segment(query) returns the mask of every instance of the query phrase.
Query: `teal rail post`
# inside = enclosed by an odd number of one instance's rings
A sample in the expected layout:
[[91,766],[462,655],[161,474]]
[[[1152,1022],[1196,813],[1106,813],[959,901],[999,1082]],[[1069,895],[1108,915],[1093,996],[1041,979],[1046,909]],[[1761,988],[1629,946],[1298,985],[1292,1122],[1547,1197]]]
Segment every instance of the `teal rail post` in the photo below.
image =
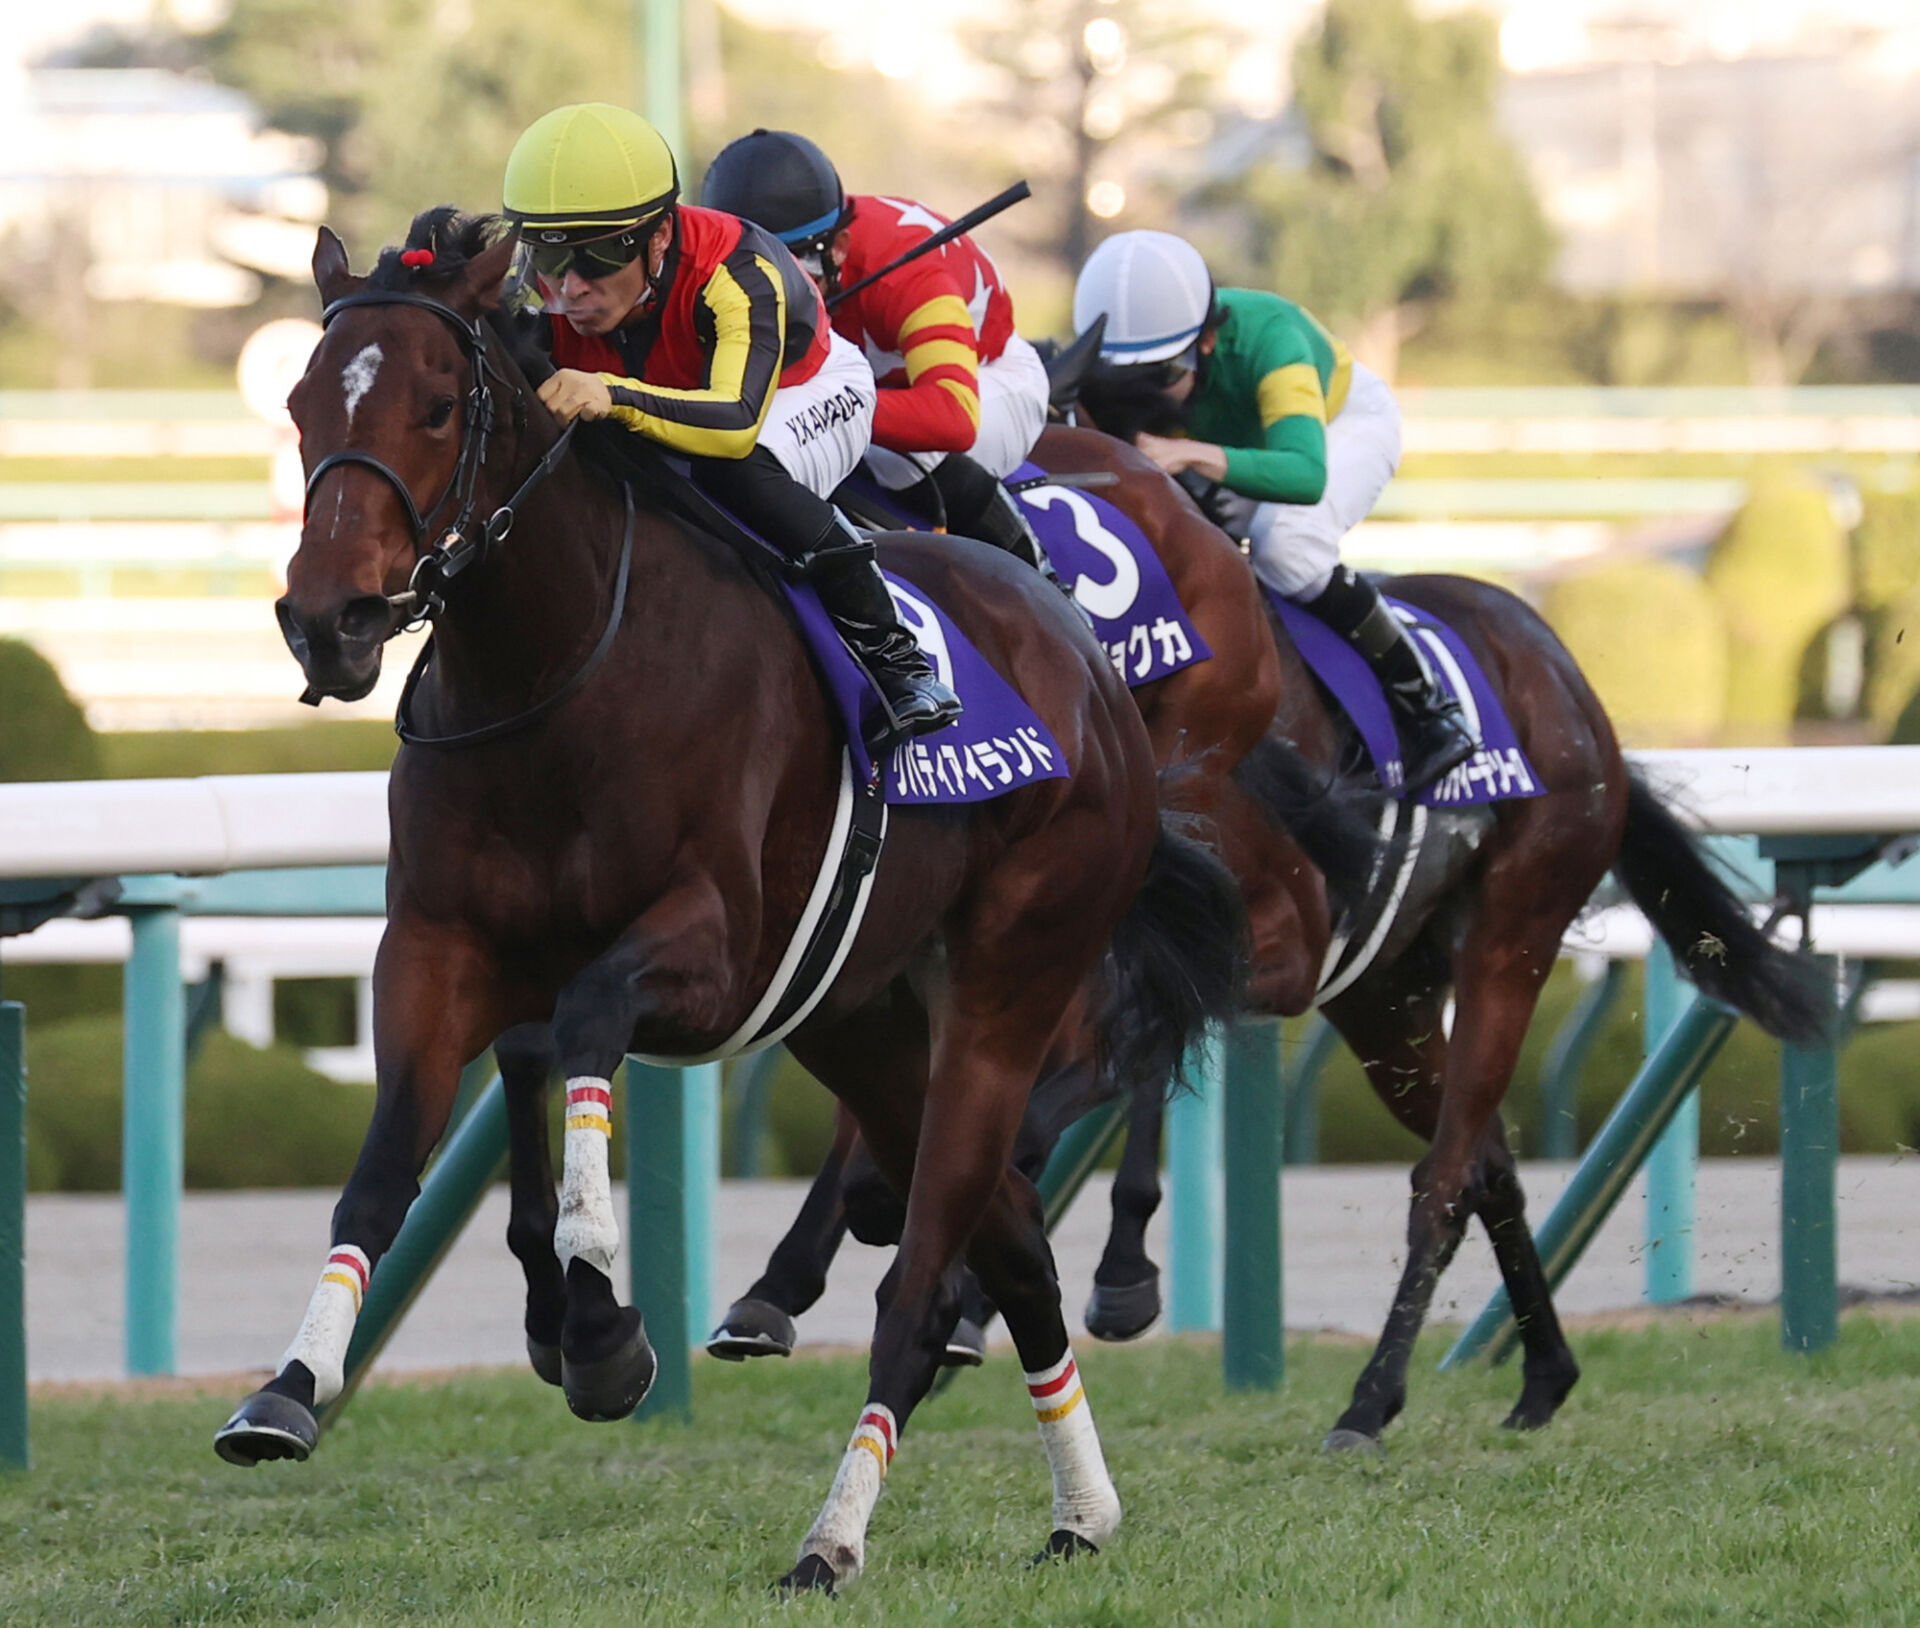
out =
[[656,1067],[627,1058],[625,1108],[627,1142],[628,1238],[633,1303],[642,1310],[659,1364],[653,1387],[636,1417],[692,1416],[692,1347],[709,1325],[712,1272],[712,1238],[718,1167],[719,1065],[678,1068]]
[[648,117],[678,160],[684,161],[683,129],[682,0],[639,0],[644,19],[640,41],[644,67],[644,106]]
[[1319,1086],[1325,1069],[1339,1043],[1339,1035],[1322,1014],[1314,1013],[1306,1019],[1297,1038],[1301,1054],[1292,1067],[1283,1069],[1283,1155],[1285,1164],[1295,1166],[1317,1165],[1319,1149]]
[[170,903],[129,907],[133,941],[124,976],[123,1141],[122,1183],[126,1209],[125,1292],[126,1371],[133,1376],[170,1375],[175,1371],[178,1248],[184,1155],[185,998],[180,972],[179,910]]
[[[1781,1084],[1781,1256],[1782,1266],[1781,1335],[1786,1350],[1805,1353],[1832,1345],[1838,1333],[1836,1193],[1836,1160],[1838,1145],[1837,1045],[1831,1043],[1809,1047],[1782,1045]],[[1834,959],[1822,956],[1819,963],[1831,972],[1838,970]]]
[[[1645,1270],[1647,1299],[1659,1305],[1685,1300],[1693,1291],[1695,1193],[1699,1140],[1699,1096],[1696,1088],[1687,1093],[1648,1158]],[[1651,1058],[1681,1011],[1688,988],[1677,971],[1666,944],[1656,941],[1645,963],[1644,1057]]]
[[1608,959],[1602,977],[1585,986],[1552,1041],[1543,1064],[1541,1082],[1542,1133],[1540,1155],[1549,1160],[1571,1160],[1578,1156],[1578,1102],[1580,1085],[1585,1066],[1602,1029],[1626,983],[1627,965],[1623,960]]
[[1088,1177],[1122,1135],[1127,1123],[1128,1100],[1123,1096],[1090,1109],[1063,1131],[1036,1182],[1049,1232],[1077,1196]]
[[1225,1039],[1223,1107],[1225,1222],[1223,1306],[1223,1375],[1229,1390],[1276,1389],[1284,1379],[1283,1284],[1281,1196],[1282,1104],[1279,1024],[1254,1020],[1235,1027]]
[[[1596,1135],[1556,1205],[1536,1230],[1536,1244],[1550,1287],[1558,1287],[1602,1225],[1687,1094],[1692,1091],[1738,1021],[1735,1011],[1697,995],[1668,1031]],[[1453,1368],[1484,1353],[1497,1363],[1512,1350],[1517,1333],[1504,1287],[1494,1296],[1443,1360],[1442,1368]]]
[[1197,1049],[1188,1073],[1195,1089],[1178,1093],[1170,1101],[1165,1121],[1169,1196],[1169,1250],[1171,1274],[1168,1297],[1168,1326],[1173,1332],[1217,1331],[1221,1328],[1222,1162],[1222,1075],[1219,1037],[1212,1037]]
[[30,1468],[25,1307],[26,1085],[24,1007],[17,1002],[0,1002],[0,1470]]
[[346,1357],[344,1390],[321,1413],[323,1427],[336,1418],[472,1216],[505,1164],[508,1148],[508,1125],[504,1089],[497,1074],[473,1095],[474,1064],[463,1077],[462,1094],[472,1102],[447,1135],[393,1244],[377,1263],[367,1289]]

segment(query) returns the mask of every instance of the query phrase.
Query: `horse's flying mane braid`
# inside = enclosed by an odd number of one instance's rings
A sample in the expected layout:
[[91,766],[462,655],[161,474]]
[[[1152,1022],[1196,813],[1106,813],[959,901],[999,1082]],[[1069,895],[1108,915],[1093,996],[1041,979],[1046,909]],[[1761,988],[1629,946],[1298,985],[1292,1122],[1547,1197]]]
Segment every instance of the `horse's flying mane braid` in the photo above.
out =
[[[422,211],[411,223],[404,245],[384,247],[368,279],[368,287],[395,290],[411,289],[424,281],[439,282],[457,275],[468,261],[496,243],[506,228],[498,214],[467,214],[448,204]],[[403,263],[404,252],[426,250],[433,255],[432,263],[416,266]]]

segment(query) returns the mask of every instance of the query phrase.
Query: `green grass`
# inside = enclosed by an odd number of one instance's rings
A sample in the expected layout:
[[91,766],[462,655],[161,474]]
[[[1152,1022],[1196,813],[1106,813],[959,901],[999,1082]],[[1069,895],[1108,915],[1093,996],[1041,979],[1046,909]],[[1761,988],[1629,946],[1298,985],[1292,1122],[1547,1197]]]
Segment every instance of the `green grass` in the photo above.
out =
[[1920,1322],[1851,1316],[1837,1351],[1810,1362],[1781,1355],[1772,1320],[1757,1317],[1578,1335],[1587,1377],[1552,1430],[1524,1439],[1497,1428],[1518,1383],[1512,1370],[1436,1375],[1437,1339],[1421,1348],[1410,1415],[1390,1430],[1385,1458],[1326,1460],[1315,1451],[1362,1359],[1351,1344],[1298,1341],[1280,1396],[1224,1396],[1214,1348],[1176,1343],[1083,1353],[1088,1386],[1128,1515],[1125,1530],[1100,1558],[1034,1573],[1024,1564],[1047,1531],[1047,1478],[1014,1364],[1001,1356],[916,1417],[870,1529],[867,1577],[841,1601],[775,1602],[765,1585],[787,1565],[825,1490],[861,1398],[863,1363],[847,1358],[731,1368],[699,1363],[698,1425],[582,1426],[531,1376],[487,1374],[365,1390],[312,1464],[238,1472],[216,1462],[207,1438],[232,1399],[225,1394],[37,1398],[34,1472],[0,1483],[0,1595],[9,1625],[272,1623],[633,1624],[1338,1624],[1890,1623],[1919,1621]]

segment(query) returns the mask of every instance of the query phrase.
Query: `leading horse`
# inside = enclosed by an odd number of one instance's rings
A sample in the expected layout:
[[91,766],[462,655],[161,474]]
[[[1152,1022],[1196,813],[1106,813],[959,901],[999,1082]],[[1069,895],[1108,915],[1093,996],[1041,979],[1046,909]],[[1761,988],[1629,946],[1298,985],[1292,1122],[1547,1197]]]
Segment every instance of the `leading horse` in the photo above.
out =
[[[583,459],[557,450],[560,435],[489,324],[514,247],[487,223],[433,210],[363,279],[324,229],[313,258],[327,329],[290,401],[309,477],[307,512],[278,616],[314,695],[359,699],[377,682],[384,642],[417,611],[437,607],[432,663],[411,694],[411,731],[391,773],[388,923],[374,970],[377,1107],[333,1220],[333,1248],[304,1322],[273,1380],[243,1402],[215,1440],[231,1462],[307,1456],[317,1436],[313,1410],[341,1388],[343,1358],[368,1272],[392,1242],[448,1119],[460,1068],[503,1033],[550,1021],[569,1092],[562,1195],[523,1219],[516,1250],[545,1283],[539,1299],[570,1406],[584,1418],[625,1417],[643,1396],[654,1366],[638,1310],[620,1306],[611,1279],[617,1236],[607,1181],[608,1079],[624,1054],[700,1057],[737,1035],[774,978],[805,911],[849,782],[832,712],[786,604],[734,548],[649,508]],[[1163,825],[1146,729],[1099,647],[1054,590],[1011,562],[944,538],[886,542],[885,563],[940,605],[1044,721],[1073,771],[983,803],[894,809],[861,929],[820,1003],[788,1043],[850,1108],[886,1176],[908,1197],[904,1237],[875,1333],[867,1404],[786,1587],[829,1589],[861,1569],[867,1523],[900,1430],[933,1381],[963,1257],[1001,1305],[1027,1368],[1055,1483],[1051,1554],[1098,1547],[1121,1518],[1068,1345],[1036,1193],[1007,1163],[1024,1104],[1054,1033],[1098,1010],[1121,1065],[1165,1069],[1230,992],[1235,892],[1216,861]],[[516,1183],[533,1182],[547,1151],[538,1102],[522,1099],[511,1112]],[[1167,956],[1189,961],[1183,987],[1154,976]]]

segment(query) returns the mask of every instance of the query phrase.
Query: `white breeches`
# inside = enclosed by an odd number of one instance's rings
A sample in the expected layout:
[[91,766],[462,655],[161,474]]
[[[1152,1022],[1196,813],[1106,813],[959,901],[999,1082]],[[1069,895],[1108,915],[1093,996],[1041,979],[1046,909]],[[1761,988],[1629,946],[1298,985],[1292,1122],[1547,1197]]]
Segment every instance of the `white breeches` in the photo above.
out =
[[[1025,461],[1047,424],[1049,385],[1044,364],[1029,343],[1015,333],[1000,356],[979,370],[980,425],[968,455],[998,479],[1009,475]],[[897,491],[911,485],[943,460],[945,452],[901,453],[875,446],[868,455],[868,467],[885,488]]]
[[871,368],[860,348],[834,333],[826,361],[810,380],[775,391],[758,439],[797,482],[825,499],[854,471],[870,442],[877,391]]
[[1339,559],[1342,538],[1368,515],[1397,468],[1401,457],[1401,419],[1398,405],[1386,384],[1368,369],[1355,362],[1347,398],[1326,431],[1327,483],[1321,500],[1313,504],[1263,503],[1255,510],[1249,535],[1253,568],[1258,578],[1286,598],[1307,601],[1323,592]]

